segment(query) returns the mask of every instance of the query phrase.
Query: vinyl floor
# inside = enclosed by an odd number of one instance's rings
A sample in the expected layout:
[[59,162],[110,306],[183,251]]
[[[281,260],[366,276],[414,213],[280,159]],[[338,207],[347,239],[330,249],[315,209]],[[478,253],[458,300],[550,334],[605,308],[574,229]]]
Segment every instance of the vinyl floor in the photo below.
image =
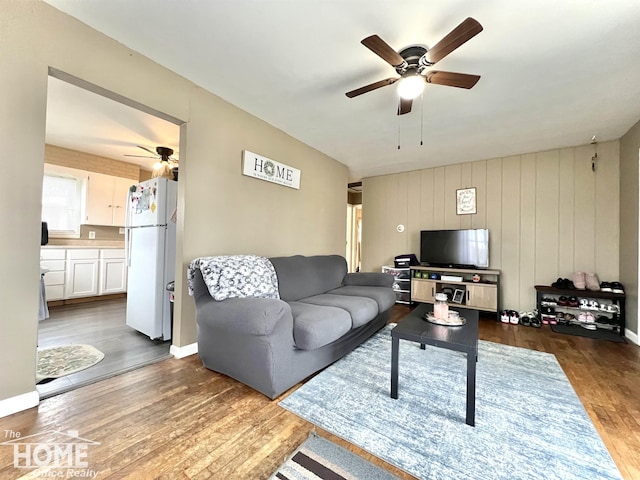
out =
[[97,364],[85,370],[41,384],[36,387],[42,399],[158,361],[169,357],[170,341],[161,342],[152,340],[126,325],[126,299],[120,298],[111,300],[54,307],[50,309],[50,317],[39,324],[38,348],[43,348],[67,344],[90,344],[105,354],[105,358]]

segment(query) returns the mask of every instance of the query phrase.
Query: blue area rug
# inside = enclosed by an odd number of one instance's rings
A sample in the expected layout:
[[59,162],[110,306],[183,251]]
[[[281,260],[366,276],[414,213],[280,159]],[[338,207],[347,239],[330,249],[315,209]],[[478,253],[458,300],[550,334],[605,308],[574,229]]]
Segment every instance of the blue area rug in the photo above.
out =
[[466,380],[466,359],[463,354],[428,346],[422,351],[416,343],[400,340],[399,399],[389,398],[390,386],[391,326],[387,326],[360,347],[316,376],[279,403],[284,408],[421,479],[621,479],[618,470],[554,355],[480,340],[477,370],[476,427],[465,425]]

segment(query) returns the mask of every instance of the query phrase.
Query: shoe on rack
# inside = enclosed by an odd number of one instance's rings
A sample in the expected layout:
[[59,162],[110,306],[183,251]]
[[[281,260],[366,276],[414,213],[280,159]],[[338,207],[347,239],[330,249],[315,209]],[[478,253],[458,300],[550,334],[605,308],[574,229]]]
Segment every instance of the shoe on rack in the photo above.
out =
[[613,293],[624,294],[624,289],[622,284],[618,282],[612,282],[611,285],[612,291]]
[[561,296],[558,298],[558,302],[557,302],[559,306],[569,306],[569,301],[567,297],[565,296]]
[[607,305],[607,312],[618,314],[620,313],[620,307],[616,304],[615,304],[612,303]]
[[598,278],[596,274],[592,273],[587,273],[585,277],[586,287],[588,290],[595,291],[599,291],[600,289],[600,283]]
[[596,330],[597,326],[595,324],[595,319],[594,315],[590,312],[587,312],[583,315],[585,315],[585,320],[583,324],[582,325],[583,327],[589,330]]
[[509,322],[512,324],[518,324],[520,319],[519,320],[519,316],[518,312],[512,310],[512,311],[509,312]]
[[574,308],[579,306],[579,303],[577,297],[573,296],[572,296],[568,298],[568,306],[573,307],[575,307]]
[[541,306],[540,313],[544,315],[550,315],[555,316],[555,308],[552,306],[543,306],[545,305]]
[[612,292],[611,282],[601,282],[600,286],[600,290],[604,292]]
[[586,285],[586,277],[584,272],[574,272],[573,275],[573,283],[576,289],[583,290],[585,289]]
[[589,307],[589,300],[585,298],[581,298],[579,301],[579,308],[584,309],[590,308]]
[[554,298],[544,297],[543,297],[541,301],[541,306],[554,306],[554,307],[558,305],[558,303]]
[[541,321],[543,325],[547,325],[551,323],[552,321],[556,321],[555,313],[551,313],[553,314],[542,314],[541,317]]

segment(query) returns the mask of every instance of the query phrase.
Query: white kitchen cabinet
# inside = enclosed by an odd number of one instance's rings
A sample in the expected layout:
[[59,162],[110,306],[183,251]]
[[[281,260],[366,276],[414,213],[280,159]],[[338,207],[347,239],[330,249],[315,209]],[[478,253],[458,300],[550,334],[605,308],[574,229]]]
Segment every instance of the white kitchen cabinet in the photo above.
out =
[[98,295],[99,265],[99,249],[69,249],[67,252],[67,264],[65,290],[65,294],[66,298],[73,298],[93,296]]
[[96,225],[119,226],[124,226],[125,222],[126,203],[130,186],[137,182],[131,179],[90,172],[88,176],[86,203],[86,212],[84,224]]
[[100,252],[100,259],[99,264],[100,273],[99,290],[98,294],[103,295],[126,292],[127,272],[124,249],[102,249]]
[[47,301],[60,300],[65,299],[65,281],[66,259],[66,249],[54,249],[49,248],[45,249],[41,249],[41,258],[40,265],[49,271],[44,275],[45,292]]

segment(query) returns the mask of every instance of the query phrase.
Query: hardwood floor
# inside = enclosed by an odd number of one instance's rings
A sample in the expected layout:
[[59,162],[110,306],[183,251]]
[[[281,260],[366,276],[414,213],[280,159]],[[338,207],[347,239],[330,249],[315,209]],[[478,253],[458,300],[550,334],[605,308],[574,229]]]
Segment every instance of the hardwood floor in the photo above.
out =
[[61,306],[50,309],[50,317],[39,324],[38,347],[43,348],[72,343],[77,344],[82,343],[91,344],[106,355],[100,363],[85,370],[36,386],[41,399],[91,383],[125,371],[169,357],[170,341],[162,342],[153,341],[126,325],[126,297],[111,300]]
[[[229,378],[205,369],[196,355],[179,360],[173,358],[44,400],[38,407],[0,420],[0,443],[10,440],[11,432],[19,432],[22,438],[54,429],[60,431],[77,430],[80,437],[101,443],[88,447],[86,460],[90,469],[99,472],[99,479],[148,478],[212,479],[266,479],[308,435],[313,426],[278,406],[276,402]],[[640,348],[632,344],[623,344],[553,333],[546,327],[541,329],[497,323],[493,317],[481,320],[480,339],[544,351],[555,354],[625,479],[640,479]],[[0,444],[0,479],[35,478],[46,470],[34,472],[13,468],[13,448]],[[391,471],[402,479],[414,478],[321,430],[321,434]],[[408,311],[407,307],[395,306],[393,320],[398,322]]]

